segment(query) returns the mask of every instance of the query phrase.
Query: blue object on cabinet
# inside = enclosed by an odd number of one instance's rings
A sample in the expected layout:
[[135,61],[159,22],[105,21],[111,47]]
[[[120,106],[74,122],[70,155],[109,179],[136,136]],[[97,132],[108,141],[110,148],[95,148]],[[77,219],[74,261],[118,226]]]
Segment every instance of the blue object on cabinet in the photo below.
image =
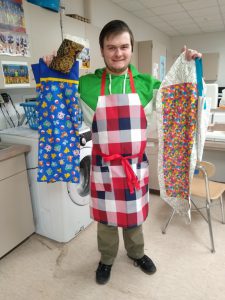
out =
[[58,12],[59,12],[60,6],[60,0],[26,0],[31,3],[42,7],[45,8]]

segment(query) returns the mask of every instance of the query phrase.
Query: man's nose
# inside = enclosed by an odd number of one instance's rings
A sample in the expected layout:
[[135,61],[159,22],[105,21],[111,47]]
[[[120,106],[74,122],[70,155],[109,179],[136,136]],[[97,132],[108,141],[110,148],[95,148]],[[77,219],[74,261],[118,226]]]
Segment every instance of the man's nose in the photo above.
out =
[[116,48],[115,54],[118,56],[119,56],[123,53],[122,52],[120,48]]

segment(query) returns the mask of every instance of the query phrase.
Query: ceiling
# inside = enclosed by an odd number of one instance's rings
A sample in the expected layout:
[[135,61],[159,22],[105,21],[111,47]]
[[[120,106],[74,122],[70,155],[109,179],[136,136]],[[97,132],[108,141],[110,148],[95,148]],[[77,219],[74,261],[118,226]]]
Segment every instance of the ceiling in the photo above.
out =
[[110,0],[115,4],[128,11],[132,14],[153,26],[160,31],[170,36],[208,33],[225,31],[225,0],[153,0]]

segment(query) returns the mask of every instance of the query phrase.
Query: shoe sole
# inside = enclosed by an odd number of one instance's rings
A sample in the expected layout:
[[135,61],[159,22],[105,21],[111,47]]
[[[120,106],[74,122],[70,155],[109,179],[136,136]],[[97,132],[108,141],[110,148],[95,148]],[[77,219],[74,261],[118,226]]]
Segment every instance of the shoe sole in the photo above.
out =
[[96,283],[100,285],[104,285],[108,282],[110,278],[105,281],[103,281],[101,282],[96,279]]
[[[140,268],[145,274],[152,275],[156,273],[157,269],[155,268],[156,269],[151,272],[148,272],[142,268],[141,267],[138,263],[136,266],[135,264],[135,266]],[[128,255],[127,254],[128,258],[129,258],[135,262],[136,262],[136,259],[133,258]]]

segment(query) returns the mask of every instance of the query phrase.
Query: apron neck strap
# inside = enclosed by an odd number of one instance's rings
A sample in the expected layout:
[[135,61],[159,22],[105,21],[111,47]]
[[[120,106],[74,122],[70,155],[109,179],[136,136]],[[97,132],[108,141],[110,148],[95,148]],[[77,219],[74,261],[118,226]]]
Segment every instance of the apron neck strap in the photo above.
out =
[[[107,74],[106,69],[103,71],[101,83],[101,96],[105,95],[105,91],[106,77]],[[134,82],[133,76],[131,71],[129,67],[128,69],[128,72],[130,81],[130,85],[132,93],[136,93]]]

